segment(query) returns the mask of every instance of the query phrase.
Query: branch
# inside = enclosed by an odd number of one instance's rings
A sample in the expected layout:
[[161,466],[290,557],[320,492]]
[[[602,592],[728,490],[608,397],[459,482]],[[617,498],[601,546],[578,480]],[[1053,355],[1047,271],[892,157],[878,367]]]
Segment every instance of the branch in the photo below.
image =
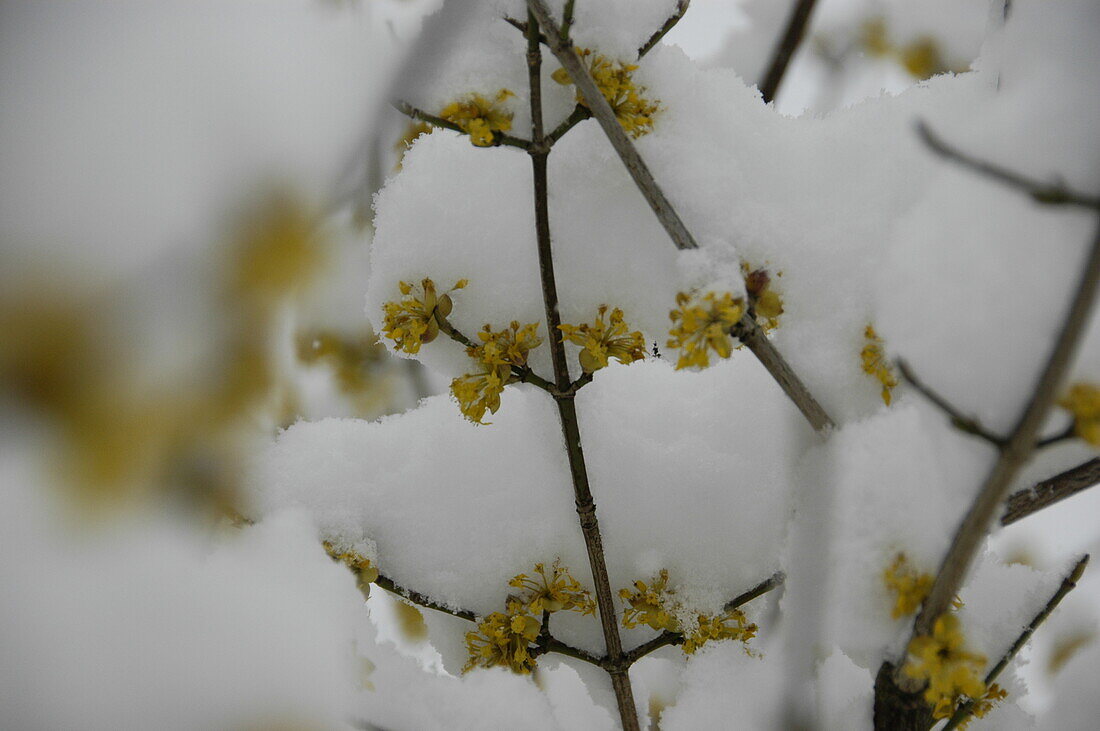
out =
[[[560,319],[549,221],[548,160],[550,149],[545,140],[541,94],[541,51],[538,32],[540,25],[554,44],[564,47],[568,43],[559,29],[538,19],[529,5],[527,24],[527,55],[532,127],[532,144],[527,148],[532,164],[536,237],[541,284],[556,393],[554,398],[558,411],[570,472],[577,512],[588,555],[609,665],[608,670],[624,731],[639,731],[640,727],[629,675],[626,669],[619,666],[623,654],[614,601],[610,586],[602,540],[582,446],[574,395],[567,393],[571,384],[564,346],[560,337]],[[548,19],[549,15],[544,3],[541,7]],[[570,54],[576,58],[570,46]]]
[[566,0],[563,10],[563,20],[559,36],[562,41],[568,42],[570,39],[570,31],[574,21],[574,16],[575,0]]
[[[1067,594],[1076,587],[1091,557],[1087,553],[1075,565],[1069,575],[1065,577],[1059,588],[1039,613],[1035,616],[1000,660],[989,672],[984,679],[986,686],[991,685],[1020,651],[1036,630],[1049,616]],[[970,716],[977,702],[977,699],[971,699],[958,708],[941,731],[950,731],[956,728]]]
[[476,623],[478,619],[477,615],[469,610],[453,608],[435,601],[423,594],[401,586],[386,576],[380,574],[373,583],[390,592],[398,595],[411,602],[420,606],[441,612]]
[[789,64],[803,39],[816,0],[798,0],[790,15],[785,31],[774,51],[772,59],[760,89],[764,102],[769,103],[775,99]]
[[1011,495],[1006,502],[1006,509],[1001,519],[1001,525],[1007,526],[1047,507],[1100,483],[1100,458],[1095,458],[1041,482],[1032,487],[1021,490]]
[[1074,205],[1100,210],[1100,197],[1074,191],[1059,182],[1044,182],[1032,179],[1001,166],[969,155],[949,145],[936,135],[924,121],[917,121],[917,133],[925,144],[938,155],[1023,192],[1039,203],[1051,205]]
[[[544,0],[527,0],[529,8],[551,39],[551,50],[565,68],[653,211],[678,249],[696,249],[698,245],[656,182],[653,176],[619,123],[603,95],[571,46],[560,41],[558,30]],[[739,336],[803,413],[814,429],[820,431],[834,424],[831,419],[760,329],[754,320],[746,315],[737,328]]]
[[[555,385],[537,375],[527,366],[521,366],[511,365],[511,375],[519,381],[531,384],[553,395],[557,395],[559,392]],[[441,331],[453,340],[467,347],[477,347],[473,341],[454,327],[444,315],[437,308],[432,314]],[[575,385],[578,389],[585,384]],[[571,390],[575,384],[571,384]]]
[[[1070,308],[1050,356],[1028,403],[977,496],[957,530],[930,592],[914,624],[914,636],[928,636],[934,623],[950,606],[952,598],[957,594],[981,543],[994,522],[1011,483],[1033,451],[1038,431],[1053,404],[1056,391],[1062,384],[1086,326],[1100,280],[1100,228],[1096,233]],[[916,685],[912,679],[895,673],[895,679],[904,689],[913,690]]]
[[[396,101],[392,106],[398,111],[413,119],[425,122],[431,125],[451,130],[464,135],[469,134],[455,123],[438,116],[430,114],[403,101]],[[493,146],[503,145],[522,149],[526,149],[531,145],[529,141],[497,131],[493,131]]]
[[783,585],[786,577],[784,572],[778,571],[770,577],[756,586],[731,600],[723,607],[727,612],[736,609],[752,600],[777,588]]
[[546,143],[551,146],[554,144],[570,130],[580,122],[590,118],[592,114],[585,105],[577,104],[571,114],[560,124],[556,128],[546,135],[544,139]]
[[907,361],[899,358],[896,362],[899,371],[905,380],[928,400],[946,414],[954,427],[964,432],[981,438],[999,449],[1005,445],[1006,440],[1002,437],[984,429],[976,418],[966,416],[942,396],[921,381],[913,372]]
[[665,22],[646,42],[638,51],[638,58],[640,59],[653,49],[662,38],[677,25],[686,13],[690,4],[690,0],[678,0],[676,11]]

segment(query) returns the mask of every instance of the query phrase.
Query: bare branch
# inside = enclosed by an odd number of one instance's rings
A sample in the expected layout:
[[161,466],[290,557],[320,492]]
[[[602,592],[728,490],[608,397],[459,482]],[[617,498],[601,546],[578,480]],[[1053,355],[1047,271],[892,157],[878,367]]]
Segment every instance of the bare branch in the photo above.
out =
[[746,603],[783,585],[786,577],[784,572],[780,571],[774,574],[770,577],[756,586],[731,600],[723,608],[728,611],[738,608]]
[[477,614],[468,610],[448,606],[435,601],[429,597],[416,591],[401,586],[388,577],[380,574],[373,583],[417,605],[454,616],[472,622],[478,622]]
[[1006,440],[1002,437],[984,429],[976,418],[965,416],[944,397],[922,382],[915,374],[907,362],[899,358],[896,362],[897,367],[905,380],[933,404],[946,414],[954,427],[964,432],[981,438],[999,449],[1004,445]]
[[592,117],[591,112],[583,105],[577,104],[570,115],[544,138],[547,144],[551,146],[554,144],[570,130],[580,122]]
[[665,22],[646,42],[638,51],[638,59],[642,58],[657,45],[664,36],[676,26],[686,13],[690,4],[690,0],[678,0],[676,11]]
[[[676,247],[681,250],[698,248],[697,243],[657,184],[653,176],[617,120],[614,113],[572,47],[561,41],[557,27],[544,0],[528,0],[528,7],[549,36],[551,50],[568,73],[638,187]],[[738,337],[745,343],[802,412],[815,430],[821,431],[834,424],[831,419],[760,329],[752,317],[746,316],[736,328]]]
[[[398,111],[413,119],[425,122],[431,125],[447,129],[466,135],[466,131],[454,123],[441,117],[426,112],[403,101],[393,102],[393,107]],[[526,149],[531,145],[529,141],[497,131],[493,131],[493,146],[503,145],[522,149]]]
[[562,41],[570,41],[570,31],[574,21],[575,0],[566,0],[563,10],[563,20],[560,32],[560,37]]
[[[1071,305],[1052,351],[1028,403],[977,496],[957,530],[930,592],[914,624],[914,636],[928,636],[934,623],[950,606],[953,597],[957,594],[981,543],[994,522],[1012,481],[1029,458],[1035,446],[1038,431],[1053,403],[1056,391],[1061,386],[1080,341],[1095,299],[1100,276],[1100,228],[1091,245],[1089,255]],[[895,679],[903,689],[914,690],[916,685],[913,679],[895,672]]]
[[[1076,587],[1091,557],[1087,553],[1076,564],[1044,607],[1031,621],[1008,650],[986,676],[984,681],[987,686],[992,684],[1026,644],[1036,630],[1050,615],[1066,595]],[[950,731],[956,728],[968,718],[972,713],[977,701],[973,699],[959,707],[941,731]]]
[[1100,483],[1100,458],[1094,458],[1080,465],[1056,475],[1033,486],[1014,493],[1007,499],[1005,512],[1001,518],[1001,525],[1007,526],[1056,503]]
[[1017,188],[1037,202],[1050,205],[1074,205],[1100,210],[1100,197],[1074,191],[1059,182],[1044,182],[1032,179],[994,163],[982,160],[962,152],[946,143],[923,121],[917,121],[917,131],[923,142],[935,153],[983,175],[997,180],[1011,187]]
[[790,62],[802,41],[816,0],[798,0],[789,18],[783,35],[777,45],[760,89],[764,102],[769,103],[775,99]]

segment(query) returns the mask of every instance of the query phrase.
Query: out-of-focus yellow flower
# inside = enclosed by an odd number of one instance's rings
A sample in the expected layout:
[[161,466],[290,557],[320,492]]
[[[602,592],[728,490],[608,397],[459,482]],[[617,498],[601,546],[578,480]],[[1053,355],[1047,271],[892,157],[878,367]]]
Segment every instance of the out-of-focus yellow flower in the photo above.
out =
[[1058,402],[1059,406],[1069,411],[1074,416],[1074,428],[1077,436],[1094,446],[1100,446],[1100,388],[1090,383],[1076,383],[1069,390]]
[[676,297],[678,308],[670,312],[670,319],[675,323],[666,347],[682,349],[676,368],[697,367],[704,368],[710,366],[709,353],[712,349],[720,358],[728,358],[732,353],[733,345],[729,330],[739,322],[744,313],[744,306],[741,298],[735,298],[729,293],[708,292],[700,298],[681,292]]
[[980,674],[987,661],[984,656],[964,650],[965,640],[959,619],[955,615],[945,614],[935,621],[932,635],[913,638],[908,648],[909,658],[903,670],[909,677],[928,683],[923,697],[933,708],[933,717],[939,719],[951,717],[961,701],[981,699],[988,692]]
[[398,350],[411,354],[417,354],[422,345],[431,342],[439,335],[439,325],[435,318],[437,312],[444,317],[450,314],[453,304],[448,292],[464,288],[468,284],[466,279],[459,280],[451,290],[441,296],[437,294],[435,283],[429,278],[424,278],[419,286],[403,281],[399,282],[399,289],[402,296],[402,300],[386,302],[383,306],[384,317],[383,334],[394,342]]
[[468,135],[472,144],[481,147],[493,146],[495,139],[495,132],[508,132],[512,126],[513,113],[502,107],[503,102],[514,95],[510,90],[500,89],[492,100],[476,93],[472,93],[447,105],[440,113],[440,117],[454,123]]
[[627,364],[645,358],[645,343],[641,331],[630,332],[624,320],[623,312],[618,308],[614,308],[610,314],[609,320],[605,320],[608,305],[601,305],[598,310],[598,318],[593,326],[586,323],[577,326],[566,324],[559,325],[563,342],[570,342],[582,347],[579,357],[580,364],[586,373],[591,373],[608,365],[610,358],[616,358],[620,363]]
[[535,564],[534,570],[537,576],[517,575],[509,582],[510,586],[523,590],[525,594],[520,597],[532,614],[539,615],[544,611],[551,612],[574,610],[584,614],[591,614],[595,612],[596,604],[588,591],[584,589],[576,579],[572,577],[568,570],[555,561],[548,576],[544,563]]
[[912,614],[918,609],[930,591],[933,583],[933,578],[930,574],[917,572],[910,563],[905,553],[899,552],[890,566],[883,571],[883,580],[888,590],[896,595],[896,600],[892,612],[892,618],[897,619]]
[[452,380],[451,391],[465,417],[474,423],[485,424],[482,420],[486,412],[496,413],[500,405],[500,396],[505,385],[513,380],[512,367],[522,368],[526,366],[529,352],[540,345],[542,340],[537,334],[537,323],[522,325],[517,321],[513,321],[508,328],[495,332],[488,324],[477,334],[481,344],[468,347],[467,354],[476,361],[480,368],[479,372],[464,375]]
[[365,598],[369,597],[371,584],[378,578],[379,572],[369,559],[355,552],[342,549],[337,547],[332,542],[326,541],[322,543],[326,552],[333,560],[342,563],[350,569],[356,577],[358,587]]
[[465,633],[465,637],[469,658],[462,671],[466,672],[476,667],[504,666],[519,674],[528,674],[535,668],[536,662],[530,653],[530,645],[537,640],[540,630],[540,621],[529,614],[526,606],[521,601],[509,601],[506,613],[494,612],[478,623],[478,630]]
[[[624,130],[633,137],[637,138],[652,131],[654,115],[660,110],[660,101],[645,98],[646,88],[637,84],[631,76],[638,66],[611,60],[588,49],[577,48],[576,51]],[[563,67],[552,73],[551,77],[559,84],[566,85],[574,83],[569,74]],[[587,104],[578,88],[575,100],[581,104]]]
[[898,385],[897,378],[885,354],[884,342],[877,334],[872,325],[867,325],[864,332],[865,344],[860,353],[863,372],[877,379],[882,386],[881,397],[884,403],[889,406],[892,400],[892,389]]

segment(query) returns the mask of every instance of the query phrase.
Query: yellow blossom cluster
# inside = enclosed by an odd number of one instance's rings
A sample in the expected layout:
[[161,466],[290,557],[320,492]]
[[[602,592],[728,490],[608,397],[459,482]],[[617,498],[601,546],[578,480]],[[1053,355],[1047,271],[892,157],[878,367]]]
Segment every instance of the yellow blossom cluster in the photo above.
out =
[[440,296],[432,279],[426,278],[418,285],[402,281],[398,285],[403,299],[397,301],[386,302],[383,306],[384,317],[382,333],[396,344],[397,350],[412,354],[418,353],[421,345],[432,342],[438,335],[440,329],[435,314],[445,317],[450,314],[453,305],[449,292],[464,288],[469,281],[465,279],[458,280],[452,289]]
[[745,280],[746,290],[753,305],[755,313],[765,331],[769,332],[777,328],[779,324],[779,317],[785,312],[782,298],[771,286],[772,282],[771,275],[765,268],[751,269],[747,263],[743,263],[742,268],[745,273]]
[[666,347],[682,349],[676,368],[696,367],[703,368],[710,366],[709,353],[712,349],[722,358],[728,358],[732,352],[733,345],[729,330],[739,322],[744,313],[744,304],[740,298],[734,298],[731,293],[708,292],[700,297],[681,292],[676,297],[677,309],[670,311],[670,318],[674,324]]
[[478,335],[481,344],[468,346],[467,354],[476,361],[481,370],[476,373],[462,375],[451,382],[451,391],[465,417],[472,422],[482,424],[486,412],[496,413],[500,405],[500,396],[505,385],[514,379],[512,367],[521,368],[526,366],[529,352],[540,345],[542,340],[537,334],[537,323],[522,325],[514,320],[507,329],[495,332],[487,323]]
[[949,718],[961,702],[985,698],[988,689],[980,674],[986,663],[985,656],[967,651],[960,621],[955,615],[945,614],[935,621],[932,635],[915,637],[908,647],[909,659],[904,668],[905,675],[927,683],[923,698],[933,709],[933,717],[937,719]]
[[1074,429],[1077,436],[1094,446],[1100,446],[1100,388],[1092,384],[1086,383],[1076,383],[1069,390],[1058,402],[1061,407],[1067,410],[1074,416]]
[[609,319],[605,320],[608,305],[600,305],[596,322],[591,325],[585,323],[576,326],[567,324],[558,326],[562,333],[562,342],[570,342],[582,347],[578,360],[584,372],[591,373],[608,365],[611,358],[617,359],[620,363],[627,364],[645,358],[645,343],[642,333],[638,331],[630,332],[621,309],[615,308],[611,310]]
[[881,398],[888,407],[892,400],[892,390],[899,384],[893,369],[886,356],[883,341],[877,334],[872,325],[867,325],[864,332],[865,344],[860,353],[863,372],[877,379],[882,386]]
[[946,72],[961,73],[967,71],[966,67],[959,64],[952,65],[946,62],[938,42],[931,36],[921,35],[902,45],[892,42],[885,18],[877,17],[864,22],[861,30],[860,42],[869,55],[884,58],[892,58],[916,79],[922,80]]
[[595,602],[591,596],[556,560],[547,574],[546,565],[540,563],[535,566],[535,577],[519,573],[508,584],[523,591],[520,595],[510,595],[506,601],[506,612],[493,612],[478,623],[478,629],[467,633],[465,637],[469,658],[462,672],[478,667],[505,666],[520,674],[530,673],[536,667],[536,657],[531,654],[531,644],[537,641],[542,628],[540,616],[558,611],[577,611],[583,614],[592,614],[595,610]]
[[476,667],[507,666],[515,673],[528,674],[535,668],[536,660],[530,653],[530,645],[537,640],[540,630],[540,621],[529,614],[522,602],[510,600],[507,604],[506,612],[493,612],[478,623],[478,630],[466,633],[465,637],[469,658],[462,671],[466,672]]
[[369,559],[355,552],[339,549],[332,542],[326,541],[322,543],[326,552],[333,560],[342,563],[350,569],[356,577],[358,587],[365,598],[370,594],[370,585],[379,577],[379,572]]
[[[611,60],[588,49],[577,48],[577,53],[624,130],[633,137],[637,138],[651,132],[653,128],[653,117],[660,109],[660,101],[645,98],[646,87],[637,85],[631,76],[638,66]],[[568,72],[562,67],[550,75],[558,84],[566,85],[574,83]],[[576,93],[576,101],[580,104],[586,104],[579,88]]]
[[909,562],[908,558],[904,552],[899,552],[889,567],[883,571],[883,580],[888,590],[896,596],[895,604],[892,611],[892,618],[897,619],[915,613],[932,588],[933,578],[929,573],[919,573]]
[[508,585],[524,591],[523,600],[530,612],[537,615],[543,612],[570,611],[577,611],[585,615],[594,613],[596,608],[595,600],[590,595],[559,561],[555,561],[548,576],[544,563],[536,564],[534,568],[535,576],[520,573],[510,581]]
[[983,718],[996,707],[997,704],[1007,698],[1008,692],[997,684],[993,683],[988,688],[983,696],[975,702],[970,715],[958,725],[958,728],[965,730],[974,717]]
[[737,609],[727,610],[720,614],[712,615],[696,612],[694,626],[684,626],[679,619],[683,609],[675,596],[675,591],[668,588],[668,570],[662,570],[648,584],[639,580],[634,582],[634,590],[620,589],[619,596],[629,605],[624,609],[623,626],[633,628],[644,624],[654,630],[682,633],[684,640],[681,646],[685,653],[691,654],[708,641],[731,639],[746,643],[755,636],[758,629],[756,625],[748,622],[744,613]]
[[440,117],[455,124],[468,135],[472,144],[479,147],[492,146],[495,142],[495,132],[508,132],[512,126],[513,113],[502,106],[503,102],[515,95],[507,89],[500,89],[492,100],[476,93],[472,93],[447,105],[440,113]]

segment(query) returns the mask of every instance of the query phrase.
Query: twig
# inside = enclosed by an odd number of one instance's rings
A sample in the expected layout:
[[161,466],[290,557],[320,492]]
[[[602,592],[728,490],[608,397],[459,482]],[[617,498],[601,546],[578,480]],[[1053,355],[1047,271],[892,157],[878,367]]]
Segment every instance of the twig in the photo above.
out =
[[380,574],[372,583],[411,602],[420,606],[434,610],[476,623],[479,619],[475,613],[464,609],[451,607],[437,602],[425,595],[397,584],[392,579]]
[[592,117],[591,113],[585,105],[577,104],[571,114],[553,130],[545,136],[545,140],[548,145],[553,146],[559,139],[580,122]]
[[566,0],[563,10],[563,20],[560,32],[560,37],[562,41],[568,42],[572,25],[574,21],[575,0]]
[[[527,366],[521,366],[511,365],[511,375],[519,381],[531,384],[555,396],[559,392],[556,386],[535,373]],[[469,348],[476,347],[475,343],[452,325],[438,309],[434,311],[433,316],[441,331],[453,340]],[[570,389],[575,392],[571,383]]]
[[1100,210],[1100,197],[1074,191],[1063,184],[1056,182],[1044,182],[1032,179],[994,163],[985,161],[965,153],[947,144],[923,120],[916,123],[917,131],[923,142],[936,154],[977,172],[1020,190],[1039,203],[1051,205],[1074,205]]
[[728,611],[738,608],[752,600],[783,585],[786,577],[784,572],[780,571],[774,574],[770,577],[756,586],[731,600],[723,608]]
[[[551,50],[565,68],[641,192],[676,247],[681,250],[698,248],[697,243],[659,187],[651,173],[617,120],[612,110],[572,47],[560,41],[557,28],[544,0],[527,0],[529,9],[536,17],[551,39]],[[820,431],[834,424],[831,419],[760,329],[752,318],[746,316],[738,326],[739,336],[803,413],[814,429]]]
[[527,148],[532,162],[537,249],[547,328],[557,392],[554,397],[558,409],[574,492],[576,508],[588,555],[608,660],[616,666],[608,669],[624,731],[639,731],[637,712],[628,671],[618,666],[623,654],[614,601],[610,585],[594,499],[590,489],[573,394],[566,393],[571,385],[564,347],[561,339],[552,335],[561,331],[549,222],[547,166],[550,149],[544,135],[541,93],[541,51],[538,34],[540,24],[554,44],[564,44],[560,30],[537,19],[530,8],[527,21],[528,31],[527,61],[529,76],[532,129],[532,144]]
[[1006,439],[983,428],[976,418],[966,416],[942,396],[920,380],[912,370],[907,361],[899,358],[896,362],[899,371],[905,380],[928,400],[946,414],[954,427],[964,432],[981,438],[998,448],[1004,447]]
[[638,51],[638,59],[642,58],[670,31],[674,28],[687,12],[691,0],[678,0],[676,10],[664,23],[646,42]]
[[[466,131],[456,124],[441,117],[431,114],[402,101],[393,102],[393,107],[398,111],[413,119],[419,120],[435,126],[448,129],[467,136]],[[528,149],[530,141],[498,131],[493,131],[493,146],[503,145],[523,149]]]
[[769,103],[775,99],[790,62],[803,38],[816,0],[798,0],[790,15],[783,35],[777,45],[760,89],[764,102]]
[[[987,687],[993,683],[1029,640],[1035,631],[1050,615],[1066,595],[1076,587],[1090,559],[1087,553],[1075,565],[1071,572],[1065,578],[1056,592],[1042,609],[1031,621],[1008,650],[986,676],[984,681]],[[970,716],[978,700],[973,698],[958,708],[941,731],[950,731],[956,728]]]
[[[915,621],[914,636],[929,636],[935,622],[949,607],[972,563],[975,553],[994,522],[1011,483],[1033,451],[1038,431],[1052,406],[1057,389],[1061,386],[1088,320],[1100,281],[1100,229],[1098,229],[1071,305],[1054,347],[1028,403],[977,496],[957,530],[928,596]],[[895,672],[895,681],[905,690],[915,690],[920,682]]]
[[1062,431],[1047,437],[1039,439],[1036,443],[1036,449],[1040,449],[1054,445],[1077,438],[1076,425],[1072,423]]
[[1006,509],[1001,519],[1001,525],[1007,526],[1056,503],[1100,483],[1100,458],[1095,458],[1054,476],[1035,485],[1012,494],[1006,501]]

